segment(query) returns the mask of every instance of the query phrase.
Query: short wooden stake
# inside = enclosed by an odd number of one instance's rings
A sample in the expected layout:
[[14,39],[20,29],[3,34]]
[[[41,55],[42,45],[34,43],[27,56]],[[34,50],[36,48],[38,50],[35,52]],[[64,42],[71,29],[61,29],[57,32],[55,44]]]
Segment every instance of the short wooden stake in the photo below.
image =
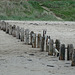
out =
[[59,56],[59,60],[65,60],[65,44],[61,44],[61,47],[59,53],[60,51]]
[[7,22],[6,27],[6,33],[9,33],[9,24]]
[[55,43],[56,47],[56,48],[59,52],[60,48],[60,40],[56,39]]
[[72,57],[72,61],[71,66],[75,66],[75,48],[73,51]]
[[12,35],[12,25],[9,25],[9,35]]
[[2,21],[2,30],[5,31],[6,31],[6,22]]
[[36,33],[34,38],[35,38],[34,44],[34,48],[36,48]]
[[36,33],[32,34],[32,48],[36,48],[36,34],[34,34]]
[[41,35],[42,34],[38,34],[37,41],[37,48],[38,48],[42,47],[40,46],[41,44],[40,45],[41,37],[40,39]]
[[16,26],[14,24],[12,27],[12,36],[15,37],[16,37]]
[[20,28],[21,27],[17,26],[16,31],[16,38],[19,39],[20,39]]
[[26,29],[25,32],[25,44],[27,44],[28,46],[29,42],[29,29]]
[[72,60],[72,54],[74,49],[73,44],[68,44],[67,49],[67,60]]
[[30,43],[32,46],[32,36],[34,33],[32,30],[30,33]]
[[54,42],[53,39],[50,39],[49,44],[49,50],[48,55],[53,55],[54,47],[53,46]]
[[45,38],[46,38],[45,34],[46,36],[46,30],[43,30],[43,37],[41,37],[41,51],[44,51],[46,45],[46,41],[45,43],[46,40]]
[[49,52],[49,43],[50,37],[47,36],[46,41],[46,52]]
[[43,31],[43,37],[45,37],[44,42],[44,51],[46,51],[46,38],[47,38],[46,34],[47,30],[45,28]]
[[0,20],[0,30],[1,28],[2,22]]
[[41,51],[44,51],[44,45],[45,37],[43,37],[45,36],[41,37]]
[[21,34],[20,39],[22,41],[24,41],[24,28],[21,28],[21,32],[20,30]]

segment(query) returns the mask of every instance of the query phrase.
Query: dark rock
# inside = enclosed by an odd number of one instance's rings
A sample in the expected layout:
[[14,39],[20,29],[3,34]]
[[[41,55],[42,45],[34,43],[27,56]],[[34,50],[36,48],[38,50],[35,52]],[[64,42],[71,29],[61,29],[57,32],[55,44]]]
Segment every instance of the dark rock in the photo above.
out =
[[32,59],[28,59],[28,61],[32,61]]
[[64,63],[67,64],[71,64],[69,63]]
[[55,67],[52,65],[46,65],[49,67]]
[[22,56],[18,56],[16,57],[21,57],[25,58],[25,57],[21,55]]
[[63,66],[66,67],[70,67],[68,66]]
[[30,54],[28,55],[34,56],[34,54]]
[[26,54],[27,54],[27,52],[23,52]]

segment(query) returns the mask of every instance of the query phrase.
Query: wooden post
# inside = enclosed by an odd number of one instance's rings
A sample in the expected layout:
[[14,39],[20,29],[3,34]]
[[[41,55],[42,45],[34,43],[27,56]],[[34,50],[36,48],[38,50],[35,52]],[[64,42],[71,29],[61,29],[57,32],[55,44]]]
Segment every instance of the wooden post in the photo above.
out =
[[68,44],[67,49],[67,60],[72,60],[72,54],[74,49],[73,44]]
[[40,42],[39,45],[41,49],[41,41],[42,37],[40,35]]
[[34,48],[34,32],[32,35],[32,48]]
[[29,29],[26,29],[25,32],[25,44],[27,44],[28,46],[29,42]]
[[50,36],[48,37],[47,35],[46,42],[46,52],[49,52],[49,44]]
[[1,30],[3,30],[3,22],[5,21],[2,21],[1,24]]
[[9,24],[7,22],[6,27],[6,33],[9,33]]
[[75,66],[75,48],[73,51],[72,57],[72,61],[71,66]]
[[2,20],[0,24],[0,28],[2,31]]
[[65,60],[65,44],[61,44],[61,47],[59,53],[60,51],[59,56],[59,60]]
[[56,48],[59,52],[60,48],[60,40],[56,39],[55,44],[56,44]]
[[5,31],[6,31],[6,22],[2,21],[2,30]]
[[41,51],[44,51],[44,43],[45,37],[41,37]]
[[47,39],[46,32],[47,30],[45,28],[43,31],[44,43],[44,49],[46,52],[46,37]]
[[37,41],[37,48],[40,48],[40,44],[41,38],[40,40],[41,34],[38,34]]
[[54,42],[53,39],[50,39],[49,44],[49,50],[48,55],[53,55],[54,47],[53,46]]
[[9,35],[12,35],[12,25],[9,25]]
[[32,48],[36,48],[36,34],[34,34],[36,33],[32,34]]
[[41,37],[41,51],[44,51],[45,43],[45,38],[46,30],[43,30],[43,37]]
[[24,41],[24,28],[21,28],[21,32],[20,30],[21,34],[20,39],[22,41]]
[[34,43],[34,48],[36,48],[36,33],[34,37],[35,38]]
[[1,27],[2,23],[1,25],[2,22],[0,20],[0,30],[1,28]]
[[12,36],[15,37],[16,37],[16,26],[14,24],[12,27]]
[[43,41],[43,37],[41,35],[41,51],[44,51]]
[[19,39],[20,39],[20,28],[21,27],[17,26],[16,31],[16,38]]
[[34,34],[34,32],[32,30],[30,33],[30,43],[32,46],[32,34]]

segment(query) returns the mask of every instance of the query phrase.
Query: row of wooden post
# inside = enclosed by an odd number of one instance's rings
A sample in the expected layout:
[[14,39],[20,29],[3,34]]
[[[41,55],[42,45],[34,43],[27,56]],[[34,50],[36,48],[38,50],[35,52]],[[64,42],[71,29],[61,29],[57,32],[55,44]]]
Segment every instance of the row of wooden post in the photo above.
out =
[[20,40],[25,42],[25,44],[30,45],[32,45],[32,48],[40,48],[42,52],[43,51],[46,50],[47,53],[48,51],[48,55],[55,55],[59,56],[59,60],[65,60],[65,50],[67,50],[67,60],[72,60],[72,64],[70,65],[75,66],[75,50],[73,46],[73,44],[68,44],[67,48],[66,46],[65,48],[65,44],[61,44],[60,41],[61,40],[56,39],[55,43],[53,39],[52,40],[50,36],[46,36],[46,30],[43,30],[43,35],[39,34],[38,35],[32,31],[30,32],[29,33],[29,29],[24,30],[24,28],[20,28],[18,25],[16,28],[16,25],[11,26],[13,25],[8,25],[10,24],[3,21],[1,22],[0,23],[0,29],[4,31],[10,35],[13,35],[11,36],[18,38],[16,39],[20,39]]

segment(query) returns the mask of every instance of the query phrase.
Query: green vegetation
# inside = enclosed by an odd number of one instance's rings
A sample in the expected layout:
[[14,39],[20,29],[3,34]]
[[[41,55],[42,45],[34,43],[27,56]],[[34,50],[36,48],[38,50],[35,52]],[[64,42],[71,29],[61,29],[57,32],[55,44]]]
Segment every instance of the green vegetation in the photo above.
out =
[[48,12],[42,8],[39,4],[39,2],[33,1],[28,1],[30,2],[23,0],[10,0],[12,1],[6,0],[7,1],[4,0],[2,1],[0,1],[0,20],[59,20],[56,18],[57,17],[51,14],[48,13],[50,12]]
[[38,20],[53,21],[57,21],[62,19],[58,19],[57,16],[63,19],[63,20],[74,21],[75,21],[75,0],[27,0],[29,1],[21,0],[0,0],[0,20]]
[[43,4],[42,5],[48,8],[55,13],[56,16],[60,17],[65,20],[68,21],[75,21],[75,0],[55,0],[53,1],[49,1],[43,2]]

